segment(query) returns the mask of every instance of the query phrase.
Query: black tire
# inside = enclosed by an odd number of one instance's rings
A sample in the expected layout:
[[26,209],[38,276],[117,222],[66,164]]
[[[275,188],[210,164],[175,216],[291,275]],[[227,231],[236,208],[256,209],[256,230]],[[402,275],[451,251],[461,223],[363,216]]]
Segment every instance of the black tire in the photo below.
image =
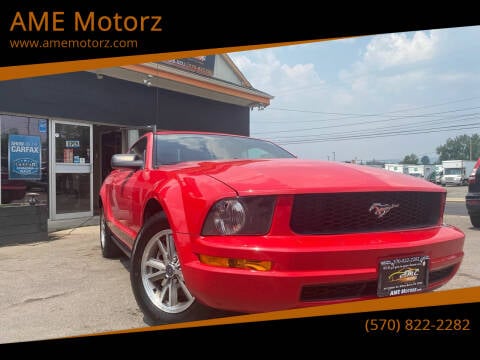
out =
[[106,223],[104,215],[103,208],[101,208],[100,211],[99,222],[100,220],[100,245],[103,258],[118,258],[122,256],[122,252],[115,243],[112,237],[111,232]]
[[[190,293],[184,281],[176,251],[171,230],[164,213],[157,213],[146,221],[138,236],[138,241],[135,245],[131,259],[130,278],[133,292],[138,305],[145,316],[152,325],[170,323],[199,320],[211,317],[215,310],[201,304]],[[163,264],[162,270],[145,264],[153,259],[157,264]],[[159,247],[158,243],[164,244],[163,250]],[[168,287],[175,290],[170,294]],[[167,242],[174,245],[169,248]],[[148,276],[156,279],[151,281]],[[151,276],[158,273],[157,277]]]
[[473,226],[473,227],[480,228],[480,214],[476,214],[474,215],[470,215],[470,219]]

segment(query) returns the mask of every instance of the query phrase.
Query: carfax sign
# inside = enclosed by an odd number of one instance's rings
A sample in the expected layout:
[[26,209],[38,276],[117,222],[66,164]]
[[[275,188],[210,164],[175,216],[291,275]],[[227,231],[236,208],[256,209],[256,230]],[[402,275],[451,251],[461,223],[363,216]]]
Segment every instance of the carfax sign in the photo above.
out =
[[9,135],[8,142],[9,179],[14,180],[20,179],[23,180],[37,180],[41,179],[41,171],[40,167],[41,161],[41,142],[39,136]]

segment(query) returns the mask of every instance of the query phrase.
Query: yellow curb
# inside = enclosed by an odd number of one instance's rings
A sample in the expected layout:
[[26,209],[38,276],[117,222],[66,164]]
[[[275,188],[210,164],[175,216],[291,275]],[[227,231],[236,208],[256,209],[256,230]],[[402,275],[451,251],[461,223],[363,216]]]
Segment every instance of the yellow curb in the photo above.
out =
[[446,201],[449,202],[465,202],[465,198],[448,198],[447,196]]

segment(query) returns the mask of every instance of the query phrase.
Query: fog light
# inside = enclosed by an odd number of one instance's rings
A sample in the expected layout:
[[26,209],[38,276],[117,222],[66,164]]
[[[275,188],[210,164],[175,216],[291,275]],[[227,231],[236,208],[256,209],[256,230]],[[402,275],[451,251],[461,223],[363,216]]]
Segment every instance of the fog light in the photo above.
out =
[[260,260],[236,259],[204,255],[199,256],[201,262],[204,264],[213,266],[233,268],[237,268],[249,270],[263,271],[267,271],[271,270],[272,265],[272,261]]

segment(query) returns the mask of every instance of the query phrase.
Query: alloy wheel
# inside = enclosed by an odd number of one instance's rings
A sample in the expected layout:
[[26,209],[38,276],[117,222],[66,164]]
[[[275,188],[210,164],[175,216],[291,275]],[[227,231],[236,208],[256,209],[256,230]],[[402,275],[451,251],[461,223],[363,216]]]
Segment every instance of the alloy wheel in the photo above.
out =
[[141,264],[141,276],[143,285],[146,293],[151,302],[161,310],[167,313],[179,313],[185,311],[194,303],[195,299],[186,286],[181,269],[174,242],[172,231],[168,229],[159,232],[150,238],[144,249]]

